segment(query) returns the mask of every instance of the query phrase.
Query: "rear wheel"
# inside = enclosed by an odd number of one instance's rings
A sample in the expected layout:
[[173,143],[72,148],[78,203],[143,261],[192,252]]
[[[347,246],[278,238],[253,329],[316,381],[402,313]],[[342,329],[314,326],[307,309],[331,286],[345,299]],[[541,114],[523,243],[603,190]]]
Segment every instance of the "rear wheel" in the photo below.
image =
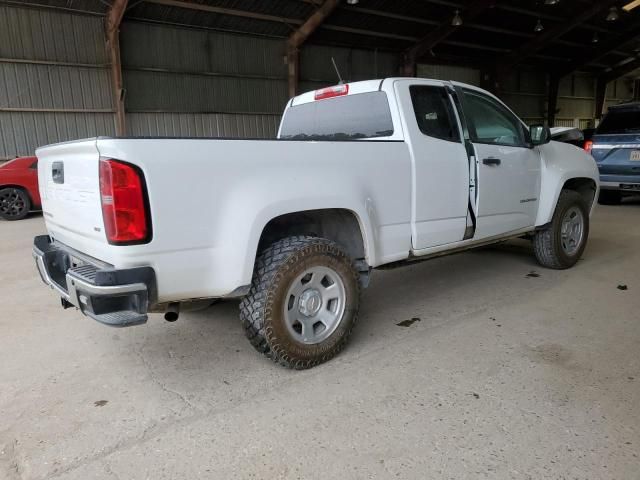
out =
[[599,197],[598,202],[603,205],[617,205],[621,203],[622,199],[622,193],[617,190],[601,190]]
[[560,195],[552,221],[547,228],[536,233],[533,241],[535,254],[539,263],[547,268],[564,269],[572,267],[580,258],[585,248],[589,232],[589,212],[587,204],[581,195],[575,191],[563,190]]
[[25,218],[29,212],[31,207],[31,201],[25,191],[18,188],[9,187],[0,190],[0,217],[6,220],[19,220]]
[[338,245],[327,239],[296,236],[277,241],[262,252],[257,260],[251,290],[240,304],[240,316],[246,335],[257,350],[283,366],[295,369],[305,369],[327,361],[339,353],[347,342],[357,319],[360,292],[358,273],[347,253]]

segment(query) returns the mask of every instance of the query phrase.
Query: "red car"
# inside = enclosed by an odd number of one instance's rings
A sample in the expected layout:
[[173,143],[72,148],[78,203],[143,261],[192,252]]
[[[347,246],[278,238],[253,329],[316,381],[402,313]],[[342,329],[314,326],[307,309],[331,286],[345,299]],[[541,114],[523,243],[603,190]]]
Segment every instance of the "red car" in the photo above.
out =
[[18,220],[24,218],[30,211],[41,207],[41,201],[38,186],[37,161],[37,157],[21,157],[0,165],[0,218],[7,220]]

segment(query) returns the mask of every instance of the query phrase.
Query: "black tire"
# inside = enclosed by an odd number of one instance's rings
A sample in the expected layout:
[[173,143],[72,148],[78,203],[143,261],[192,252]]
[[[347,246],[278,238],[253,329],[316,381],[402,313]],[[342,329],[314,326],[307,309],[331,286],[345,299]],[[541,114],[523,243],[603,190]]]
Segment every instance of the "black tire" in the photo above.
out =
[[0,218],[10,221],[21,220],[27,216],[31,208],[31,201],[27,193],[23,189],[12,187],[0,189]]
[[[240,318],[247,337],[256,350],[283,366],[292,369],[307,369],[329,360],[339,353],[346,345],[357,319],[359,307],[360,291],[359,275],[352,260],[342,247],[327,239],[303,236],[294,236],[277,241],[264,250],[257,258],[250,292],[240,303]],[[306,271],[317,267],[329,269],[339,277],[344,288],[345,297],[343,313],[336,322],[337,326],[327,338],[320,343],[310,344],[303,343],[292,334],[285,317],[285,301],[290,302],[290,290],[293,286]]]
[[622,192],[615,190],[601,190],[598,199],[598,203],[604,205],[619,205],[622,200]]
[[[587,242],[589,231],[589,208],[583,197],[579,193],[569,190],[563,190],[560,195],[558,201],[552,220],[549,226],[543,230],[537,231],[533,241],[535,255],[538,261],[542,266],[553,269],[566,269],[571,267],[577,263],[584,251]],[[562,235],[562,224],[566,214],[572,207],[576,207],[581,211],[583,219],[583,232],[580,242],[575,251],[570,254],[563,248]]]

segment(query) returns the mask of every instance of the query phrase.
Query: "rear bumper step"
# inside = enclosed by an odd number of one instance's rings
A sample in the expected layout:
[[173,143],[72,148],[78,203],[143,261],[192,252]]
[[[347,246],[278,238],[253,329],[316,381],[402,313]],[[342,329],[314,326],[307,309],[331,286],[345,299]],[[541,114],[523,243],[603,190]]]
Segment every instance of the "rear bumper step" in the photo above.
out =
[[63,307],[71,305],[81,310],[83,314],[106,325],[120,327],[144,324],[147,320],[147,313],[156,301],[156,290],[155,273],[151,267],[144,267],[116,270],[97,261],[93,262],[86,257],[59,243],[52,243],[49,236],[43,235],[34,238],[33,254],[39,274],[44,282],[59,293],[63,301]]

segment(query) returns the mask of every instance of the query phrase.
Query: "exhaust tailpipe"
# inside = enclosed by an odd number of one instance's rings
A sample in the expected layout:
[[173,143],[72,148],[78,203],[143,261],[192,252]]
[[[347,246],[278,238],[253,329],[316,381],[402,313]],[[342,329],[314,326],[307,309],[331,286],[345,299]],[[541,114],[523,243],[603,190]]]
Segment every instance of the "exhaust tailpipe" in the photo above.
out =
[[168,306],[166,311],[164,317],[167,322],[174,322],[178,320],[180,311],[180,304],[178,303],[170,303]]

